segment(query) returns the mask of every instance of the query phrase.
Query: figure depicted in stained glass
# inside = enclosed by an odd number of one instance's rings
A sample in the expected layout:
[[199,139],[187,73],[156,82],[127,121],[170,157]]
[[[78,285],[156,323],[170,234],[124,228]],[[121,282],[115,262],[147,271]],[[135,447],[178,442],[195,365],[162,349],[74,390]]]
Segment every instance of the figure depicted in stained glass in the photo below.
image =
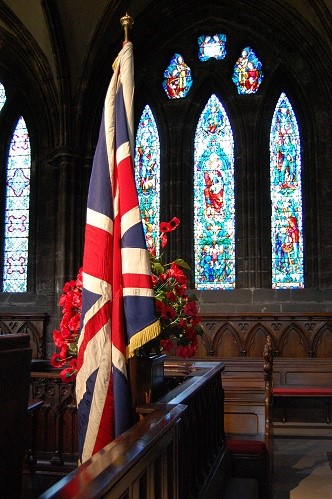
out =
[[182,98],[186,96],[192,85],[191,70],[184,61],[183,57],[179,54],[175,54],[171,59],[170,63],[164,73],[163,87],[169,99]]
[[208,35],[199,36],[198,41],[199,49],[198,56],[200,61],[205,61],[211,58],[214,58],[218,60],[224,59],[226,55],[226,35],[222,34],[216,34],[212,36]]
[[241,56],[237,60],[235,65],[232,79],[236,86],[239,94],[247,94],[256,93],[261,83],[263,78],[262,65],[258,59],[254,51],[249,47],[247,47],[242,50]]
[[272,211],[271,226],[273,247],[272,256],[272,288],[302,288],[304,284],[303,271],[303,246],[302,213],[301,170],[300,140],[298,126],[294,111],[286,95],[282,93],[278,101],[273,117],[270,136],[270,166]]
[[204,192],[206,211],[207,216],[210,216],[216,213],[220,213],[223,206],[224,184],[223,176],[220,170],[220,162],[217,154],[213,153],[210,157],[208,164],[209,170],[204,172],[204,179],[205,185]]
[[136,135],[135,154],[135,179],[138,193],[140,209],[144,228],[147,245],[149,249],[159,251],[159,245],[156,245],[159,235],[160,190],[160,144],[157,126],[150,107],[146,105],[140,119]]
[[233,136],[228,117],[218,98],[213,93],[204,109],[199,120],[195,135],[194,198],[194,228],[195,250],[195,286],[199,289],[233,289],[235,285],[235,228],[234,205],[234,153]]

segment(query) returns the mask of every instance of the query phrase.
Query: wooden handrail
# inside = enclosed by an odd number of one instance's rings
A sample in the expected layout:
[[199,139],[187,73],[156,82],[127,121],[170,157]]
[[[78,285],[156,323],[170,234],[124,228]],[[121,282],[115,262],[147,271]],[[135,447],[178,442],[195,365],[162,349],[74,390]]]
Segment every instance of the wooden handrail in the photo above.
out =
[[[146,497],[153,499],[187,499],[191,497],[213,497],[215,492],[225,487],[230,475],[230,467],[223,428],[223,413],[221,375],[223,364],[219,362],[205,361],[207,362],[194,362],[196,369],[180,386],[175,388],[156,403],[147,405],[141,410],[142,417],[139,422],[43,494],[40,499],[68,499],[77,497],[96,498],[109,496],[116,499],[127,495],[136,499]],[[220,466],[225,458],[224,472],[219,473]]]
[[[83,497],[87,499],[93,499],[105,496],[112,493],[112,498],[122,497],[126,490],[135,488],[142,493],[142,497],[159,497],[146,493],[152,488],[157,488],[158,484],[152,483],[154,479],[153,471],[159,459],[168,461],[160,467],[160,472],[164,474],[174,466],[174,476],[176,479],[176,470],[177,464],[176,460],[177,436],[177,425],[186,410],[185,405],[174,406],[161,405],[126,432],[112,442],[99,452],[41,495],[39,499],[65,499]],[[160,498],[176,497],[177,492],[169,493],[169,486],[166,476],[160,476]],[[145,495],[141,489],[145,489]],[[140,498],[139,494],[134,496]]]

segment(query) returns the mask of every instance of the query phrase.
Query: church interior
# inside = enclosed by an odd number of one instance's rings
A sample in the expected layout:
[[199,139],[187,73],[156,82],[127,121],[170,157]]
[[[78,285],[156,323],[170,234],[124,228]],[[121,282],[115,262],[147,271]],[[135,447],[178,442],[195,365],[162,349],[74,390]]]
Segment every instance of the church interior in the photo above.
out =
[[[3,403],[0,412],[0,450],[0,474],[0,486],[7,498],[24,497],[78,497],[189,498],[240,497],[285,499],[331,497],[331,489],[318,492],[319,482],[331,483],[331,477],[318,478],[306,493],[285,491],[287,453],[290,448],[300,461],[309,453],[316,456],[321,444],[325,451],[316,460],[332,475],[332,242],[332,88],[332,0],[181,0],[0,0],[0,145],[1,149],[0,232],[0,384]],[[148,152],[136,145],[134,167],[140,171],[138,191],[144,196],[157,185],[158,203],[142,211],[147,230],[158,222],[178,220],[176,230],[171,230],[164,252],[168,262],[182,257],[190,266],[188,289],[197,296],[201,330],[189,359],[173,353],[164,361],[162,388],[157,386],[140,400],[134,369],[130,383],[135,384],[135,427],[78,470],[77,465],[77,424],[75,382],[65,382],[50,360],[57,350],[54,333],[63,317],[59,301],[66,283],[76,279],[83,262],[89,184],[106,94],[126,33],[133,47],[134,73],[134,138],[151,148]],[[121,20],[128,13],[134,23],[125,29]]]

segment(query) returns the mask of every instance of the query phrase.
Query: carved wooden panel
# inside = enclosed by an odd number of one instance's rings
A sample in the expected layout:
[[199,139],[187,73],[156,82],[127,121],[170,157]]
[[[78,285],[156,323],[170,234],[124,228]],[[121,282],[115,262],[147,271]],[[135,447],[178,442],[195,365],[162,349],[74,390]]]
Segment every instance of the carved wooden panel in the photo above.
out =
[[236,314],[232,315],[214,314],[201,314],[204,332],[203,336],[199,338],[198,357],[217,357],[221,358],[238,357],[262,357],[267,335],[271,335],[274,356],[284,358],[300,358],[307,357],[328,358],[332,357],[332,314],[275,315],[269,314],[248,314],[244,315]]
[[75,383],[62,383],[58,371],[56,372],[33,372],[31,377],[30,390],[30,398],[43,400],[43,405],[38,410],[36,418],[36,439],[35,446],[36,458],[46,460],[53,465],[62,465],[68,460],[72,462],[77,462],[78,453],[77,434],[77,414],[75,391]]
[[32,349],[32,359],[45,358],[46,334],[46,327],[49,316],[46,314],[26,314],[22,315],[13,313],[2,313],[0,316],[0,335],[7,334],[28,334],[30,337],[30,346]]

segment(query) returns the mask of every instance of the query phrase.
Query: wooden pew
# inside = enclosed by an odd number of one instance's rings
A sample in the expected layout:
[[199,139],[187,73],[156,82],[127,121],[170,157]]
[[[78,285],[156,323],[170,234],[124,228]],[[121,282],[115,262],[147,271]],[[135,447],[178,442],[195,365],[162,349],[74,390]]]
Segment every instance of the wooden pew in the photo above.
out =
[[[270,455],[271,444],[270,439],[270,387],[272,371],[272,351],[271,338],[268,337],[261,358],[226,358],[222,360],[225,366],[219,382],[222,386],[224,395],[222,403],[224,408],[223,415],[227,449],[231,453],[232,463],[232,471],[233,478],[248,479],[254,478],[258,484],[258,491],[260,499],[269,499],[270,493],[272,462]],[[174,358],[169,358],[165,361],[166,375],[175,380],[181,385],[181,381],[191,375],[190,365],[198,363],[184,360],[180,362]],[[217,403],[216,397],[214,397],[213,405]]]
[[270,448],[270,440],[271,402],[270,397],[272,376],[273,356],[271,337],[268,335],[264,349],[260,358],[247,357],[239,358],[224,358],[225,369],[222,375],[222,383],[224,390],[224,425],[225,431],[229,438],[257,440],[265,442],[268,449]]
[[[276,358],[273,365],[273,379],[272,398],[273,404],[272,408],[274,433],[278,433],[278,427],[282,432],[282,427],[297,426],[304,431],[310,427],[313,431],[318,425],[322,430],[325,425],[327,431],[331,420],[332,408],[332,359],[328,358],[323,359],[311,358],[298,358],[294,359]],[[297,402],[294,404],[295,398]]]
[[16,312],[6,312],[2,311],[0,314],[0,335],[7,335],[28,334],[30,338],[30,347],[32,350],[32,359],[38,359],[45,358],[46,352],[46,330],[49,320],[49,316],[44,313],[28,313],[20,314]]
[[273,352],[271,338],[268,334],[261,358],[244,357],[240,358],[224,358],[225,367],[222,377],[222,383],[224,390],[224,426],[227,438],[227,445],[233,459],[233,475],[243,478],[252,477],[257,480],[259,487],[259,498],[264,499],[270,498],[272,478],[272,459],[273,453],[271,435],[271,393],[273,358]]
[[32,352],[29,335],[25,334],[11,334],[9,335],[0,335],[0,454],[0,496],[6,498],[19,498],[21,494],[23,466],[24,455],[27,449],[28,441],[27,429],[28,413],[29,382]]
[[222,381],[224,389],[224,411],[225,431],[229,438],[235,438],[263,440],[269,448],[270,427],[270,404],[269,387],[264,379],[263,364],[262,359],[247,358],[243,359],[233,359],[229,358],[225,363],[225,371],[223,374]]

